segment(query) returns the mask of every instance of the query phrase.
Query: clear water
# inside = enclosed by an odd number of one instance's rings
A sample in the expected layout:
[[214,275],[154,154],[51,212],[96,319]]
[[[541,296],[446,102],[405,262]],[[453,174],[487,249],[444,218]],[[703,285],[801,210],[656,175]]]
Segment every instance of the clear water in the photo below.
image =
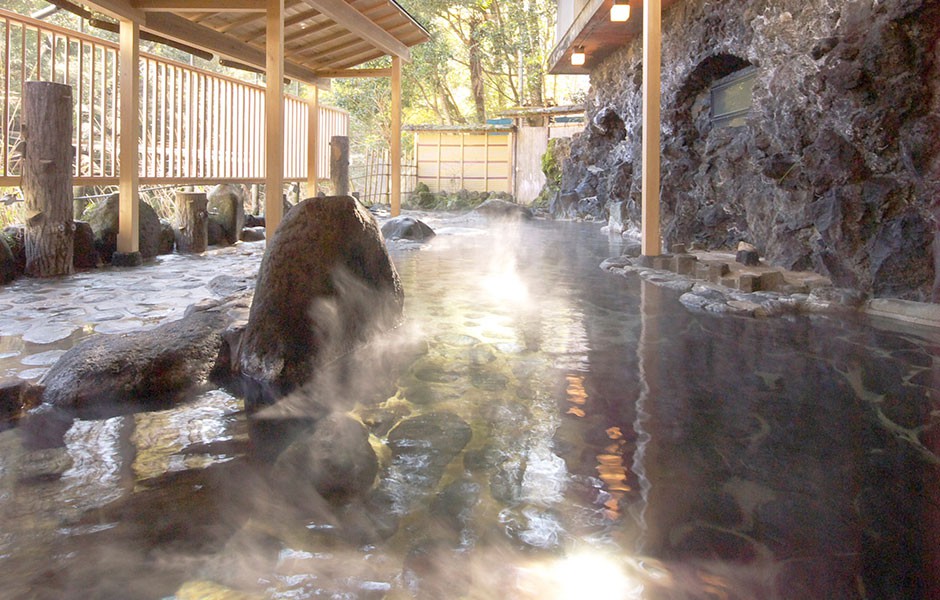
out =
[[[0,596],[6,598],[563,598],[931,598],[940,596],[940,382],[938,338],[925,331],[887,330],[856,318],[750,319],[689,313],[677,302],[676,293],[598,270],[602,258],[620,253],[619,240],[602,237],[593,224],[537,223],[483,230],[472,223],[431,219],[441,234],[429,247],[392,252],[406,290],[407,333],[428,348],[391,381],[392,394],[350,407],[372,430],[394,501],[383,516],[368,501],[332,506],[309,499],[310,511],[297,511],[297,489],[271,486],[264,467],[251,458],[251,436],[239,400],[218,389],[170,410],[74,423],[63,449],[26,452],[15,430],[0,433]],[[470,442],[431,482],[414,478],[431,467],[393,459],[382,449],[385,434],[399,419],[443,412],[455,413],[473,428]],[[14,332],[1,338],[7,376],[36,368],[30,356],[67,347],[72,337],[35,348]],[[259,252],[246,248],[213,257],[215,272],[250,272]],[[186,265],[191,290],[204,294],[196,268],[206,259],[175,259],[150,268],[153,275]],[[391,523],[396,532],[385,540],[354,534],[363,517]],[[17,315],[23,332],[36,325],[28,315]],[[89,280],[91,288],[107,285],[108,273]],[[3,290],[0,303],[15,306],[15,297]]]

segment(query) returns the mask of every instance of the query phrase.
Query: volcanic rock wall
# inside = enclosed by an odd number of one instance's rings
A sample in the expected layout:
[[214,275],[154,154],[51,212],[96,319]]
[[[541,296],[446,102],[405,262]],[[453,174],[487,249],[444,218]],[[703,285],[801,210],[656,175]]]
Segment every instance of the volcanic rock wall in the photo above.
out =
[[[853,287],[878,295],[924,300],[936,297],[932,245],[940,212],[940,1],[934,0],[688,0],[677,3],[663,15],[662,188],[663,231],[667,243],[701,241],[711,248],[732,247],[739,239],[754,243],[771,263],[788,268],[815,270],[831,277],[837,285]],[[594,70],[587,108],[589,127],[572,141],[562,178],[562,191],[551,207],[557,216],[620,214],[624,222],[640,222],[641,40],[637,38]],[[723,127],[712,124],[710,85],[728,75],[751,65],[757,69],[752,104],[743,127]]]

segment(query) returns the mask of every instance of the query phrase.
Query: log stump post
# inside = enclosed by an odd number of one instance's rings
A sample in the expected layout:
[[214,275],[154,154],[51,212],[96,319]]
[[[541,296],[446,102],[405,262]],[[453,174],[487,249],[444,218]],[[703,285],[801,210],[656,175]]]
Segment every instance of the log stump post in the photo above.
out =
[[177,238],[177,248],[180,253],[201,253],[206,251],[208,244],[208,210],[207,205],[208,201],[206,193],[200,192],[181,192],[176,192],[176,200],[179,217],[179,226]]
[[332,136],[330,143],[330,175],[333,187],[333,193],[337,196],[344,196],[349,194],[349,138],[346,136]]
[[72,88],[55,82],[25,82],[23,110],[25,148],[23,152],[22,180],[21,184],[25,199],[26,217],[25,248],[26,262],[25,271],[28,276],[43,277],[67,275],[73,273],[73,245],[75,228],[73,218],[72,170],[73,152],[72,141],[73,115]]

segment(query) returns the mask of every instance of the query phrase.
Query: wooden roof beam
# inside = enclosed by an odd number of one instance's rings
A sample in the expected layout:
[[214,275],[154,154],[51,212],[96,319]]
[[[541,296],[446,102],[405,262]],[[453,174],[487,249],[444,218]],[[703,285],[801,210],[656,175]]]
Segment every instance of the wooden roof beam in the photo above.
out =
[[392,75],[392,68],[363,68],[361,69],[338,69],[317,71],[318,75],[324,78],[360,78],[383,77],[388,77]]
[[123,19],[133,21],[139,23],[143,23],[146,14],[130,4],[129,0],[82,0],[82,3],[103,14],[119,20]]
[[346,2],[336,2],[332,0],[305,0],[308,5],[387,54],[400,57],[404,60],[410,62],[411,58],[410,49],[404,44]]
[[265,4],[263,0],[134,0],[134,6],[144,12],[171,12],[176,13],[197,12],[265,12]]

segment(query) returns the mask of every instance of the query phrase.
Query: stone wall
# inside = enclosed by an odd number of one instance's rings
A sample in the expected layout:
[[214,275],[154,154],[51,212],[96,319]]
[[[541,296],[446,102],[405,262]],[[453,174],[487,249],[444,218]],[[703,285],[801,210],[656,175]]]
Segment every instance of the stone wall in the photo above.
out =
[[[687,0],[677,3],[663,15],[662,191],[663,229],[667,243],[701,241],[711,248],[732,247],[740,239],[754,243],[771,263],[787,268],[815,270],[832,278],[837,285],[859,288],[875,295],[927,300],[935,296],[932,244],[940,211],[940,2],[934,0],[742,0],[738,2]],[[590,126],[573,140],[563,172],[561,193],[551,205],[556,216],[592,215],[603,219],[612,211],[625,222],[639,222],[640,193],[641,39],[636,39],[593,71],[587,107]],[[757,67],[752,106],[743,127],[716,127],[710,122],[710,84],[745,66]]]

